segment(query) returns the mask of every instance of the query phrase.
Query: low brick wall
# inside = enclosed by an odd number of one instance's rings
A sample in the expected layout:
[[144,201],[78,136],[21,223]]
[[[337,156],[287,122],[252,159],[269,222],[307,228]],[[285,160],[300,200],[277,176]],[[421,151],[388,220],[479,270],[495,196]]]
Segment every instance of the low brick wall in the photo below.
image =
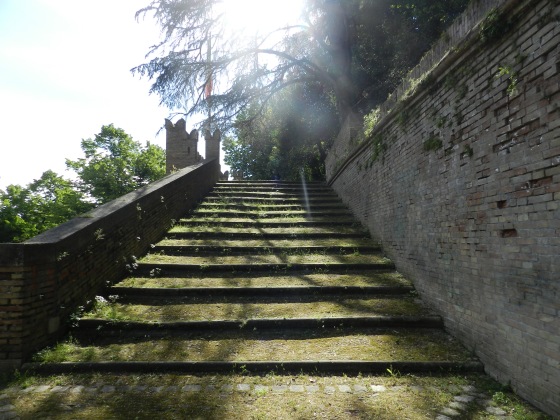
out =
[[152,244],[157,242],[172,225],[174,219],[178,219],[203,198],[218,180],[220,175],[219,160],[213,159],[185,168],[158,181],[99,207],[85,215],[72,220],[20,244],[0,244],[0,368],[4,371],[18,367],[37,350],[52,343],[66,332],[71,314],[102,291],[104,287],[120,280],[127,274],[127,268],[134,264],[135,258],[144,254]]
[[[552,0],[498,2],[496,11],[488,1],[487,18],[473,17],[461,43],[432,60],[435,65],[428,73],[416,72],[419,82],[416,91],[401,89],[381,109],[380,118],[371,137],[363,141],[348,134],[354,131],[348,127],[339,136],[327,160],[327,175],[330,183],[375,238],[379,239],[399,270],[412,280],[422,297],[444,317],[447,328],[478,355],[490,374],[504,383],[509,383],[517,393],[552,415],[560,416],[560,48],[560,3]],[[459,21],[463,27],[470,18],[468,14]]]

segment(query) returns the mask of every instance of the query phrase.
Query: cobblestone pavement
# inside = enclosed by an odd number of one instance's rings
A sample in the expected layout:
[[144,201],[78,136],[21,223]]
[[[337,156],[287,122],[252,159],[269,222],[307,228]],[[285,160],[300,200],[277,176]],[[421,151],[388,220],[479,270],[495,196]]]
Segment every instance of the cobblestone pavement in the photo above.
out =
[[[345,394],[377,394],[401,390],[400,386],[387,387],[382,385],[346,385],[324,386],[314,384],[310,385],[293,384],[289,385],[265,385],[240,383],[242,384],[229,384],[218,386],[211,385],[189,384],[178,386],[128,386],[104,384],[93,386],[74,385],[70,386],[58,386],[40,385],[23,388],[10,388],[3,390],[0,396],[0,420],[14,420],[19,419],[15,406],[11,403],[11,399],[19,394],[63,393],[76,394],[96,394],[130,393],[140,398],[143,393],[175,393],[179,392],[192,393],[266,393],[270,392],[278,394],[291,393],[323,393],[328,395]],[[463,386],[459,395],[455,397],[453,401],[436,415],[435,420],[448,420],[460,417],[474,404],[484,408],[487,413],[497,419],[509,419],[505,412],[499,408],[492,406],[489,396],[479,392],[474,386]],[[410,387],[414,390],[422,392],[423,387]]]

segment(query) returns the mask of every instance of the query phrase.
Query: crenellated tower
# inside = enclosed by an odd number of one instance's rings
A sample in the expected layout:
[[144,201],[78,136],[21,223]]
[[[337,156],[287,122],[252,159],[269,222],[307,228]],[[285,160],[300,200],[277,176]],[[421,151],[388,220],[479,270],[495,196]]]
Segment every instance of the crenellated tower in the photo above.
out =
[[210,131],[211,130],[206,130],[205,133],[206,153],[205,158],[208,159],[215,159],[213,158],[219,159],[220,155],[220,151],[221,133],[219,129],[215,130],[213,136]]
[[[169,173],[200,162],[202,158],[198,152],[198,142],[199,134],[197,130],[193,129],[189,135],[186,130],[186,123],[184,119],[180,119],[174,124],[169,120],[165,118],[166,140],[166,172]],[[218,151],[219,149],[219,140],[218,142]]]

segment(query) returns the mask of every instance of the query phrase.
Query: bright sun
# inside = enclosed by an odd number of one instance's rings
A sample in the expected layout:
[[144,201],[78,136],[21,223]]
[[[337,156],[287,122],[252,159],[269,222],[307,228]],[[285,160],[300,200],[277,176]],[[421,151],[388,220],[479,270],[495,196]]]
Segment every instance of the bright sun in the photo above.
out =
[[288,25],[299,23],[303,0],[226,0],[221,3],[225,15],[226,23],[230,29],[237,31],[242,31],[248,34],[265,34],[272,30]]

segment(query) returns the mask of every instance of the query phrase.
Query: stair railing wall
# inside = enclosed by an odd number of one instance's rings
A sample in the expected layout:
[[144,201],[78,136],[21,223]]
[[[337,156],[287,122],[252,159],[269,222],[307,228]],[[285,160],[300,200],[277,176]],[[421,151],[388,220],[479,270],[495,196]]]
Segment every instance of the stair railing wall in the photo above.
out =
[[81,307],[92,301],[105,287],[120,280],[127,272],[134,271],[136,258],[146,253],[152,244],[156,243],[174,222],[200,201],[221,177],[219,159],[209,159],[171,174],[160,180],[103,205],[88,213],[63,224],[23,243],[15,244],[0,243],[0,370],[5,371],[17,368],[37,350],[51,344],[68,331],[73,315],[78,315]]
[[[412,280],[422,297],[444,317],[447,328],[480,357],[488,373],[505,384],[509,383],[518,394],[554,416],[560,416],[560,274],[560,48],[560,2],[551,0],[509,0],[492,2],[473,1],[468,11],[450,31],[463,30],[464,38],[448,51],[430,53],[432,63],[412,72],[415,83],[408,82],[379,109],[375,125],[369,138],[360,137],[355,118],[347,123],[332,148],[326,161],[328,181],[357,217],[382,244],[399,271]],[[489,6],[482,14],[476,8]]]

